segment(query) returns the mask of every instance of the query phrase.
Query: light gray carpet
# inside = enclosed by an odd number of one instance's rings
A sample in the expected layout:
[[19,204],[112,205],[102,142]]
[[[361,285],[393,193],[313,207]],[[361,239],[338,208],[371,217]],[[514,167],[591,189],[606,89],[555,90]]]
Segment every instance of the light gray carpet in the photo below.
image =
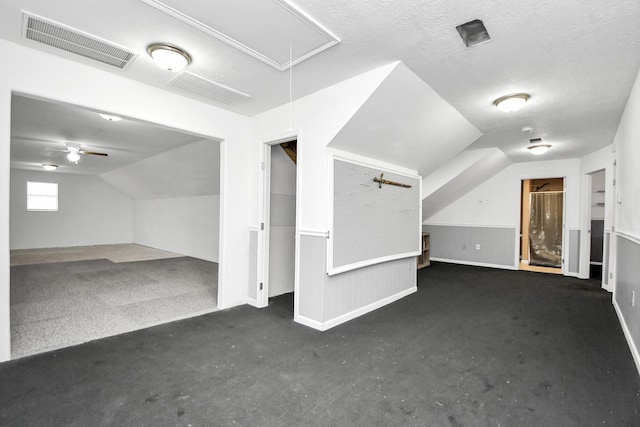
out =
[[123,263],[114,263],[106,259],[16,266],[11,266],[11,321],[12,359],[73,345],[97,339],[214,311],[217,305],[217,264],[188,257]]

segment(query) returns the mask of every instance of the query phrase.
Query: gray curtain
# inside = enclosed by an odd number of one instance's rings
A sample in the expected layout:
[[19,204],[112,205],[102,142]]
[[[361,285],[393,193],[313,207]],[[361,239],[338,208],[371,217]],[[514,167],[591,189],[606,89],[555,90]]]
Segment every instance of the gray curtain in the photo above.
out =
[[540,192],[530,194],[530,228],[529,232],[530,238],[530,264],[534,265],[556,267],[561,267],[562,253],[562,231],[563,209],[563,193]]

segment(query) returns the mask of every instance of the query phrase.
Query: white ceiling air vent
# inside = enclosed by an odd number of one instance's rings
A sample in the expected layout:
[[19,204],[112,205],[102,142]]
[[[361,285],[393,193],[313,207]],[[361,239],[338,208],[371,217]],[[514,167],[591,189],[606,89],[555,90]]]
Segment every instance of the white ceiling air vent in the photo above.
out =
[[250,95],[244,93],[215,82],[195,74],[188,72],[183,72],[169,83],[168,86],[211,100],[227,105],[234,103],[240,100],[250,98]]
[[138,56],[134,52],[75,29],[25,12],[23,24],[23,37],[59,50],[76,55],[123,70]]

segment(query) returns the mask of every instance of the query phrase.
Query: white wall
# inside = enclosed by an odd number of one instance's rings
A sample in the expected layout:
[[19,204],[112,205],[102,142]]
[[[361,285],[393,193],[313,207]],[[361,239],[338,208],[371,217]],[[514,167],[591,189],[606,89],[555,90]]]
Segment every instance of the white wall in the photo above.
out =
[[517,268],[519,252],[520,214],[521,180],[526,179],[561,177],[565,178],[565,252],[565,258],[569,255],[567,246],[569,229],[581,228],[580,213],[580,162],[577,158],[568,160],[543,161],[512,164],[502,171],[456,201],[429,218],[424,223],[430,225],[463,226],[506,228],[512,228],[516,230],[516,239],[513,243],[513,267]]
[[[386,263],[377,268],[389,268],[388,275],[399,278],[397,283],[383,282],[375,293],[361,291],[364,283],[370,283],[371,271],[368,267],[355,271],[346,283],[334,278],[326,279],[326,252],[317,252],[326,244],[327,228],[328,156],[327,145],[397,65],[393,63],[340,83],[281,107],[269,111],[254,117],[256,140],[254,150],[260,153],[264,151],[262,146],[264,142],[276,140],[293,130],[297,131],[298,149],[297,226],[296,245],[298,249],[297,260],[298,265],[295,291],[296,305],[295,320],[319,329],[343,321],[377,307],[380,302],[386,303],[416,290],[415,273],[406,280],[399,270],[408,271],[407,263],[415,265],[415,259],[400,263]],[[259,174],[262,154],[259,154],[258,160],[253,167],[253,180],[256,196],[262,185],[262,178]],[[257,214],[251,222],[257,225],[261,219]],[[313,242],[301,246],[301,240]],[[334,310],[338,308],[349,313],[339,313]],[[345,298],[351,303],[344,306]]]
[[[10,245],[11,249],[43,248],[128,243],[133,242],[133,203],[128,197],[96,176],[31,171],[11,169],[11,200]],[[27,211],[26,195],[27,181],[58,183],[58,212]]]
[[219,226],[220,199],[218,195],[208,196],[145,200],[138,200],[134,202],[134,243],[181,254],[213,262],[218,262]]
[[637,366],[640,372],[640,356],[639,352],[640,338],[640,269],[638,265],[638,257],[640,250],[640,143],[640,72],[630,95],[614,141],[616,149],[617,164],[616,169],[615,221],[616,257],[614,303]]
[[12,67],[4,69],[0,81],[0,361],[10,359],[9,261],[10,151],[10,117],[12,92],[54,100],[158,124],[221,141],[221,211],[219,289],[218,304],[222,308],[244,303],[247,295],[249,238],[248,228],[250,188],[248,178],[250,171],[246,153],[250,152],[251,123],[248,118],[184,97],[127,79],[125,73],[111,73],[0,39],[0,49],[6,57],[12,57]]
[[519,226],[520,216],[521,181],[525,179],[566,177],[565,184],[567,192],[567,209],[565,214],[567,225],[577,227],[579,223],[579,206],[578,202],[580,195],[579,160],[569,160],[544,161],[513,164],[483,183],[467,194],[426,220],[425,223],[437,225],[461,225],[504,226],[514,227]]

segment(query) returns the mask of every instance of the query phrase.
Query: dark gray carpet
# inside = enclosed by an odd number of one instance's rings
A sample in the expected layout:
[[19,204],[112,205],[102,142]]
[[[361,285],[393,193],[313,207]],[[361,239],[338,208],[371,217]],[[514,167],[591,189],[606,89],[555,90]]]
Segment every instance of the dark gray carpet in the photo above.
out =
[[292,322],[292,296],[277,297],[268,309],[258,310],[246,306],[156,327],[0,365],[0,424],[15,426],[503,426],[640,426],[640,380],[608,295],[593,282],[537,273],[503,271],[435,263],[419,272],[419,293],[322,334]]

